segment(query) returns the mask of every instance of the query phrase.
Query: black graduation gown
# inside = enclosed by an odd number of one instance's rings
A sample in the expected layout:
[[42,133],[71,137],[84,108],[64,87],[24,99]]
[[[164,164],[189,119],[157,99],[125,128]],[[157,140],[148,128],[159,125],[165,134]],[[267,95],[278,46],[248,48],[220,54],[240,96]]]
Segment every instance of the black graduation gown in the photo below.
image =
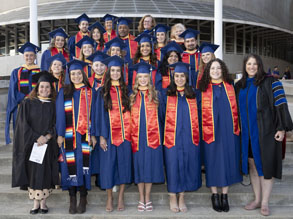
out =
[[[54,188],[54,185],[58,185],[58,146],[56,140],[55,125],[56,115],[54,102],[42,102],[38,99],[25,99],[21,104],[17,115],[15,133],[13,142],[12,187],[19,187],[22,189],[27,189],[27,187],[36,190],[40,190]],[[41,135],[45,135],[49,133],[53,136],[47,143],[48,144],[42,165],[40,164],[29,161],[29,159],[33,145]]]
[[[286,130],[284,131],[289,131],[293,129],[293,125],[291,117],[289,112],[287,103],[277,104],[278,98],[274,93],[279,91],[273,89],[273,83],[279,83],[279,90],[283,90],[282,84],[278,82],[278,80],[272,77],[266,77],[261,83],[258,87],[257,94],[257,124],[259,132],[259,142],[261,154],[261,158],[263,171],[265,179],[271,179],[272,177],[276,178],[281,179],[282,175],[282,142],[276,141],[274,137],[277,131]],[[236,95],[238,99],[238,110],[239,108],[239,94],[241,87],[239,81],[235,86],[236,91]]]

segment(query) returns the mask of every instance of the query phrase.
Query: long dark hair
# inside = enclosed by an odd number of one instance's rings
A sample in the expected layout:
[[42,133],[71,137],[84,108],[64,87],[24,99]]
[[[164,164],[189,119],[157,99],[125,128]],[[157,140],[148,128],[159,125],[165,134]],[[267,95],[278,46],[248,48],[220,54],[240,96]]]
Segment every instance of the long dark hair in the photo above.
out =
[[168,64],[168,59],[171,53],[174,52],[176,53],[178,57],[178,61],[181,61],[182,59],[180,53],[176,51],[169,51],[169,52],[165,54],[163,58],[159,68],[159,72],[160,72],[162,76],[168,76],[168,72],[169,66],[168,68],[169,62]]
[[266,75],[265,71],[264,70],[262,59],[258,55],[254,54],[249,54],[244,58],[243,63],[242,78],[240,79],[238,83],[239,83],[241,88],[245,88],[246,86],[246,79],[248,78],[248,74],[246,71],[246,65],[248,61],[250,58],[254,58],[256,61],[258,68],[257,67],[257,72],[255,76],[255,80],[254,84],[257,86],[262,82]]
[[221,59],[217,58],[212,60],[211,60],[207,65],[204,70],[201,80],[200,79],[198,86],[199,84],[199,90],[203,92],[204,92],[207,90],[208,86],[211,81],[210,72],[211,65],[215,62],[217,62],[220,64],[222,73],[222,77],[223,81],[228,83],[231,84],[233,83],[233,81],[229,74],[229,73],[228,69],[226,65]]
[[[107,70],[105,77],[105,81],[101,91],[103,95],[104,103],[104,108],[107,110],[112,110],[112,101],[110,93],[111,83],[111,79],[110,75],[111,67]],[[123,67],[121,67],[121,76],[119,80],[121,91],[122,104],[124,108],[123,112],[129,111],[130,109],[130,103],[128,95],[128,89],[124,81],[122,70]]]
[[[139,62],[140,58],[142,58],[142,55],[140,51],[140,44],[139,44],[136,51],[135,55],[133,59],[133,63],[135,64]],[[150,64],[156,66],[157,62],[157,56],[155,52],[153,54],[152,51],[152,44],[150,43],[151,50],[150,57]]]
[[[186,82],[184,86],[184,91],[186,98],[190,99],[194,99],[196,97],[195,93],[192,88],[193,87],[189,86],[189,76],[186,74],[184,74],[186,78]],[[177,94],[177,85],[176,85],[174,80],[174,76],[173,76],[169,86],[168,85],[167,96],[176,96]]]
[[[70,73],[69,71],[69,76],[70,84],[65,85],[64,88],[64,94],[66,95],[70,95],[72,96],[75,90],[75,86],[74,85],[71,81],[70,77]],[[84,70],[81,70],[83,76],[83,80],[82,83],[86,84],[84,85],[91,88],[91,86],[85,73]]]
[[[101,36],[99,40],[100,48],[103,48],[105,42],[104,39],[102,31],[97,27],[93,28],[90,32],[90,37],[94,40],[92,36],[93,35],[93,31],[96,29],[98,29],[100,33],[100,37]],[[98,48],[98,45],[97,46]]]

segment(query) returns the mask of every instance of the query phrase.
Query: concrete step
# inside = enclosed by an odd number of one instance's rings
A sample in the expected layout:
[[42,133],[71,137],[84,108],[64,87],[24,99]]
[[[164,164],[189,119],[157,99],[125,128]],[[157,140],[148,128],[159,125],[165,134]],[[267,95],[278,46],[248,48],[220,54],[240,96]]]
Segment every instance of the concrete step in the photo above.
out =
[[[244,186],[240,184],[236,184],[229,187],[229,198],[231,206],[242,206],[244,205],[254,198],[251,186]],[[270,205],[275,206],[291,206],[293,209],[293,198],[291,193],[292,185],[291,186],[279,184],[280,185],[275,184],[272,191],[270,199]],[[21,190],[18,188],[11,188],[11,186],[7,184],[0,184],[0,203],[4,203],[8,202],[13,203],[25,203],[29,202],[28,197],[28,192]],[[186,204],[192,205],[209,206],[211,193],[209,188],[202,186],[198,191],[192,192],[186,192],[185,198]],[[166,185],[161,184],[159,185],[153,185],[152,189],[151,198],[152,202],[156,205],[163,205],[167,206],[169,202],[168,194]],[[88,193],[88,203],[96,205],[103,206],[106,201],[107,197],[106,191],[103,191],[93,185],[92,188]],[[139,198],[139,195],[137,186],[132,184],[133,185],[128,185],[125,191],[125,202],[128,205],[136,205]],[[54,190],[50,200],[54,202],[61,203],[69,202],[69,197],[67,191],[63,191],[59,190]],[[118,194],[114,193],[115,198]]]
[[[32,204],[18,204],[14,205],[4,204],[0,204],[0,208],[6,210],[0,213],[0,218],[11,219],[20,219],[39,218],[54,219],[58,218],[67,219],[73,218],[92,219],[108,218],[115,219],[119,219],[123,218],[128,219],[134,219],[138,218],[142,219],[149,218],[158,218],[162,219],[177,218],[185,219],[196,218],[206,219],[210,218],[217,219],[229,218],[230,219],[234,218],[241,219],[252,219],[250,218],[260,219],[265,218],[259,214],[259,210],[248,211],[239,206],[231,207],[229,213],[220,213],[216,212],[209,206],[203,206],[187,205],[189,211],[185,213],[174,213],[170,211],[168,206],[154,206],[153,212],[138,212],[135,206],[126,206],[125,211],[117,211],[116,209],[110,213],[105,212],[105,207],[97,206],[91,204],[87,205],[87,211],[83,214],[70,215],[68,212],[69,207],[67,203],[58,204],[50,202],[50,197],[48,200],[49,213],[45,215],[39,215],[33,216],[29,214],[29,210],[32,208]],[[276,219],[284,219],[293,218],[293,209],[285,206],[279,206],[275,207],[270,207],[271,215],[269,218]]]

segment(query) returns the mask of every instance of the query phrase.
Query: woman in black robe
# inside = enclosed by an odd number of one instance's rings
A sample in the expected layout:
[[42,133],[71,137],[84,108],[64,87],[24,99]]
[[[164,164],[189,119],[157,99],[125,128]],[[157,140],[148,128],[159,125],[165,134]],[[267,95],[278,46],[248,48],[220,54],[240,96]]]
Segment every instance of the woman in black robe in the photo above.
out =
[[[56,92],[51,84],[55,80],[53,76],[47,72],[42,72],[33,76],[33,80],[38,81],[36,86],[20,105],[16,121],[16,126],[13,145],[13,157],[12,180],[12,187],[19,187],[24,190],[28,189],[29,194],[29,198],[34,200],[34,205],[30,213],[35,214],[39,212],[44,214],[48,212],[48,209],[46,205],[46,199],[50,194],[54,186],[58,184],[58,147],[56,142],[55,125],[55,102]],[[40,146],[48,144],[42,164],[36,163],[29,160],[34,143],[36,143]]]
[[273,182],[273,178],[281,179],[282,173],[282,142],[284,138],[285,132],[293,129],[293,124],[288,110],[288,106],[282,83],[275,78],[267,76],[263,69],[263,64],[261,58],[257,55],[251,54],[244,58],[242,79],[235,85],[238,102],[238,106],[241,124],[242,172],[250,175],[250,179],[255,196],[255,200],[245,206],[245,210],[253,210],[257,208],[261,208],[260,213],[265,216],[270,215],[269,206],[269,198],[272,190]]

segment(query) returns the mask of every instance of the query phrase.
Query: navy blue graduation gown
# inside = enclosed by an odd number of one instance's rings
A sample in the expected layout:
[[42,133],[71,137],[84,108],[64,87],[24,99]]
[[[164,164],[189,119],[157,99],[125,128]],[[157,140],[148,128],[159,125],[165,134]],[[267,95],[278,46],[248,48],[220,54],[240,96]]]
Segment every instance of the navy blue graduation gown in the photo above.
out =
[[[5,133],[6,143],[7,144],[11,143],[10,134],[10,125],[11,117],[12,115],[13,123],[13,129],[15,126],[16,118],[17,114],[17,110],[18,106],[25,97],[26,95],[18,90],[18,72],[21,67],[14,69],[11,74],[10,79],[8,94],[8,99],[6,113]],[[29,82],[29,93],[32,89],[32,80],[31,75],[30,73]]]
[[[194,191],[200,188],[202,184],[201,173],[200,146],[193,144],[192,139],[190,120],[190,116],[188,104],[185,95],[181,96],[178,92],[178,100],[177,109],[175,146],[170,148],[164,147],[164,153],[167,182],[167,186],[168,192],[174,193],[178,193],[188,191]],[[167,96],[165,96],[164,99],[165,107],[167,100]],[[166,111],[166,108],[163,110]]]
[[[164,175],[163,160],[163,152],[162,145],[158,146],[155,150],[147,145],[146,117],[144,95],[141,91],[141,102],[140,118],[136,118],[140,120],[139,129],[139,137],[138,146],[139,150],[133,154],[134,177],[134,181],[136,184],[141,183],[164,183],[165,179]],[[161,135],[163,126],[163,117],[161,114],[162,110],[158,110],[160,134],[161,140],[163,136]]]
[[[61,186],[63,190],[67,190],[69,187],[76,186],[85,186],[87,190],[91,189],[91,161],[89,161],[89,170],[83,170],[83,158],[81,140],[82,135],[76,131],[76,148],[74,151],[75,160],[76,164],[76,179],[69,177],[67,164],[65,154],[64,144],[62,144],[61,154],[64,160],[60,162],[61,176]],[[58,136],[65,136],[66,122],[64,106],[64,90],[65,89],[61,88],[58,95],[56,102],[56,128]],[[79,108],[80,90],[76,90],[73,94],[74,104],[74,112],[78,112]],[[77,114],[79,113],[75,113],[75,128],[78,120]]]
[[126,140],[118,146],[111,144],[111,136],[109,115],[108,111],[104,107],[104,102],[103,95],[101,95],[101,88],[99,88],[97,92],[97,96],[95,106],[96,110],[95,117],[95,136],[103,136],[107,141],[107,151],[102,150],[99,146],[100,170],[100,185],[102,189],[111,189],[116,185],[132,183],[132,154],[131,143]]
[[[204,161],[206,173],[206,186],[209,187],[215,186],[216,187],[223,187],[228,186],[232,184],[237,183],[242,181],[242,176],[240,170],[240,136],[235,135],[233,132],[233,124],[232,120],[230,104],[224,87],[222,83],[213,85],[213,109],[214,123],[215,141],[209,144],[202,140],[203,144]],[[206,112],[200,112],[203,114]]]

